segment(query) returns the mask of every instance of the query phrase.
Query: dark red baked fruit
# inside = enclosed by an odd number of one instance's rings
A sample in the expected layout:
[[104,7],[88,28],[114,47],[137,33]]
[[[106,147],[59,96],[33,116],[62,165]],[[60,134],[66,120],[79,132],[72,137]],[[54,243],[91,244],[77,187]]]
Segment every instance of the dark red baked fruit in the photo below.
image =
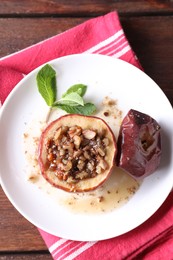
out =
[[121,125],[117,145],[118,149],[117,160],[117,166],[118,166],[126,171],[135,178],[144,177],[148,176],[155,171],[158,166],[160,162],[161,156],[161,136],[160,131],[161,129],[159,125],[156,120],[151,117],[150,116],[135,110],[131,109],[128,113],[124,118]]
[[115,162],[115,158],[117,150],[115,137],[108,125],[101,119],[96,117],[72,114],[70,115],[65,115],[54,121],[44,130],[41,136],[39,146],[39,157],[38,159],[42,174],[47,181],[56,187],[66,191],[77,192],[89,191],[94,189],[101,185],[108,177]]

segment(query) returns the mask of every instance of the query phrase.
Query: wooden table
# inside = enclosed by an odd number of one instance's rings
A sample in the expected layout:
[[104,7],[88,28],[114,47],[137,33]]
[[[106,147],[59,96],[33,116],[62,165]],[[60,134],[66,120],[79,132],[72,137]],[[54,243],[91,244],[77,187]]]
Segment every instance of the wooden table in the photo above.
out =
[[[71,1],[59,0],[46,1],[42,0],[19,1],[3,0],[0,3],[0,58],[64,31],[89,19],[110,12],[108,11],[118,10],[122,26],[131,45],[138,57],[145,71],[162,89],[172,104],[173,106],[173,1],[166,0],[160,1],[152,0],[148,1],[126,0],[90,0],[86,1],[82,0]],[[43,241],[36,228],[20,215],[8,200],[1,188],[0,190],[0,259],[43,259],[45,260],[52,259]]]

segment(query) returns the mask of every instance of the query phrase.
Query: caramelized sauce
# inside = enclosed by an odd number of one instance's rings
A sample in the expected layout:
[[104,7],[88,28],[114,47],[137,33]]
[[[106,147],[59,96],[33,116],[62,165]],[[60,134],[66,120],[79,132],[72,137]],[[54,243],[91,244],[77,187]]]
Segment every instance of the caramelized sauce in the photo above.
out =
[[132,178],[121,170],[115,167],[109,179],[105,182],[103,186],[91,192],[79,194],[72,194],[66,198],[62,198],[60,201],[61,205],[64,205],[69,208],[72,212],[77,213],[95,213],[108,212],[113,210],[125,204],[133,195],[139,187],[139,183]]

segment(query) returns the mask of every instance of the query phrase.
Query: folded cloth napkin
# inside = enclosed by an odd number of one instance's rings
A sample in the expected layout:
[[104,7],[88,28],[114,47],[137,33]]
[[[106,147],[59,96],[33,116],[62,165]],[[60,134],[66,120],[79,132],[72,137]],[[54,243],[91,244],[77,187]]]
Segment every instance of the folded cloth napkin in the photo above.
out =
[[[53,59],[63,56],[76,53],[97,53],[107,55],[124,60],[141,69],[140,64],[129,44],[126,38],[120,23],[117,12],[112,12],[107,15],[92,19],[61,34],[48,39],[35,45],[6,57],[0,59],[0,99],[2,103],[10,92],[23,77],[37,67]],[[172,204],[173,198],[173,192],[171,192],[167,199],[157,212],[147,221],[135,229],[118,237],[102,241],[88,242],[81,242],[68,240],[54,236],[43,231],[39,230],[53,258],[60,260],[70,260],[75,259],[77,260],[90,259],[94,260],[99,259],[105,260],[120,259],[159,259],[166,260],[173,259],[173,208]]]

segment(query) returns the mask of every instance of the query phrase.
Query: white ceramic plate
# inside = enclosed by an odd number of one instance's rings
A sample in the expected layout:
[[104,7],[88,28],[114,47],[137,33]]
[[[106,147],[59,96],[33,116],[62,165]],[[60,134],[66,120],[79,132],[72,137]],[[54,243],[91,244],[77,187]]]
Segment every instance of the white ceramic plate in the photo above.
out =
[[120,60],[100,55],[75,55],[63,57],[49,62],[57,70],[58,92],[60,97],[67,87],[80,82],[88,85],[86,99],[93,101],[96,105],[100,103],[106,95],[118,100],[119,107],[123,110],[124,116],[131,107],[148,114],[156,119],[162,127],[162,144],[163,154],[161,164],[158,170],[153,174],[145,179],[139,189],[131,199],[123,206],[113,211],[102,214],[87,214],[73,213],[60,205],[53,200],[48,195],[26,180],[25,167],[25,158],[23,148],[23,134],[26,129],[26,125],[30,123],[36,113],[43,113],[41,108],[46,107],[43,100],[37,90],[36,83],[36,75],[39,69],[35,70],[23,79],[9,95],[1,110],[0,121],[0,165],[1,183],[4,190],[9,199],[21,214],[36,226],[50,233],[67,239],[88,241],[91,240],[102,240],[117,236],[133,229],[148,219],[161,205],[168,195],[173,185],[173,158],[172,154],[173,126],[173,113],[171,105],[164,94],[154,81],[140,70],[129,64]]

